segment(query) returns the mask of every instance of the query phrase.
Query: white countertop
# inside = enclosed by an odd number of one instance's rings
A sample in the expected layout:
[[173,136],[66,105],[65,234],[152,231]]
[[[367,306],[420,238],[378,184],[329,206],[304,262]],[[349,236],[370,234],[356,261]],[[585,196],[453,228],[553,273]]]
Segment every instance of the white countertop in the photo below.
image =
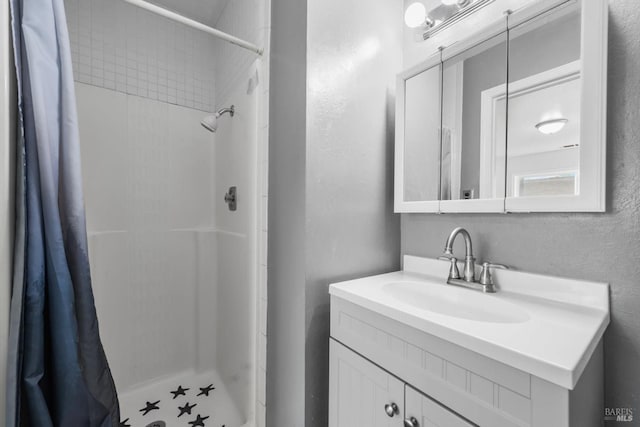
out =
[[[410,256],[404,256],[404,271],[385,274],[332,284],[329,289],[331,296],[340,298],[518,369],[568,389],[573,389],[609,323],[609,290],[607,284],[553,277],[509,270],[494,272],[494,280],[499,290],[494,294],[485,294],[480,291],[447,285],[448,262]],[[500,307],[509,308],[512,313],[522,313],[522,318],[514,323],[498,321],[480,321],[436,312],[390,295],[388,284],[399,282],[429,287],[428,292],[434,292],[450,301],[464,301],[485,308]]]

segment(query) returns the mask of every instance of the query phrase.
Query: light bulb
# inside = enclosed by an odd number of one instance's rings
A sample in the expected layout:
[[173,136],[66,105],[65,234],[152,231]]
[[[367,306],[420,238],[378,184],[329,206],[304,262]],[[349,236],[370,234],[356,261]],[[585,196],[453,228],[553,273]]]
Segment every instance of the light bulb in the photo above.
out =
[[441,0],[442,4],[447,5],[447,6],[454,5],[458,3],[458,0]]
[[541,122],[534,126],[542,133],[546,135],[554,134],[561,131],[564,128],[569,119],[562,118],[556,119],[548,120]]
[[406,25],[410,28],[415,28],[419,27],[425,23],[426,17],[426,9],[424,5],[419,2],[415,2],[410,5],[406,10],[405,15],[405,21]]

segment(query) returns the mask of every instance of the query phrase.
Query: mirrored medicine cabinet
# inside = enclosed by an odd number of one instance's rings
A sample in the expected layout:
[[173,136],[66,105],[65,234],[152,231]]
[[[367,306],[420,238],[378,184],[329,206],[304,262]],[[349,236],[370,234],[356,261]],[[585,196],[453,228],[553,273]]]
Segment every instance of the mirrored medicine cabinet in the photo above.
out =
[[[607,0],[543,0],[506,15],[494,24],[482,29],[469,38],[442,49],[422,63],[400,74],[397,81],[395,192],[395,212],[601,212],[605,209]],[[457,23],[446,31],[456,31]]]

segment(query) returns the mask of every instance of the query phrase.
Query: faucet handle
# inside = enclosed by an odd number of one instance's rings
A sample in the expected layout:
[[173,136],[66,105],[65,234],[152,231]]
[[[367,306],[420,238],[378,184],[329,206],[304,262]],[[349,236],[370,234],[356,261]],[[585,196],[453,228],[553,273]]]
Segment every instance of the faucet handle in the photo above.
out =
[[460,274],[457,265],[457,263],[458,259],[451,255],[446,254],[448,255],[442,256],[441,256],[437,259],[441,260],[445,260],[450,261],[449,279],[460,279]]
[[505,265],[489,262],[483,262],[482,265],[484,269],[485,267],[489,268],[508,269],[510,269],[510,267]]
[[490,269],[492,268],[503,269],[511,269],[505,265],[488,262],[482,262],[482,269],[480,277],[479,283],[483,285],[493,285],[493,282]]

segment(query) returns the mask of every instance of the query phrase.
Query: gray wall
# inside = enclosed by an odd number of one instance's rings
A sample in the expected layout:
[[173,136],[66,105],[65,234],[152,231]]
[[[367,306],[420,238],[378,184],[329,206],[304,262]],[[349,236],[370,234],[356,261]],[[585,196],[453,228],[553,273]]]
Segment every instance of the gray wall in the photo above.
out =
[[268,300],[267,389],[267,425],[273,427],[303,426],[304,417],[304,402],[305,286],[305,192],[306,72],[306,1],[292,0],[272,0],[271,63],[270,84],[269,185]]
[[[328,285],[336,281],[398,269],[400,257],[400,217],[393,214],[393,151],[395,74],[401,69],[402,2],[356,0],[346,3],[340,0],[273,0],[272,11],[269,183],[269,231],[267,423],[270,427],[327,426],[329,306]],[[368,10],[366,21],[353,19],[361,10]]]
[[[606,214],[445,215],[409,214],[402,216],[402,253],[434,257],[440,255],[447,235],[455,226],[464,226],[471,232],[478,259],[494,261],[510,265],[522,270],[569,277],[609,282],[612,290],[612,322],[605,336],[605,365],[606,403],[607,407],[631,407],[640,412],[640,303],[640,173],[640,125],[640,33],[638,29],[640,10],[636,0],[618,0],[610,2],[608,128],[608,172],[607,179],[608,205]],[[461,254],[464,249],[458,245],[456,252]]]
[[[308,67],[307,118],[306,287],[306,427],[326,427],[328,416],[328,389],[329,283],[398,269],[400,257],[400,217],[393,214],[393,158],[395,93],[395,77],[402,67],[402,38],[403,12],[401,2],[384,0],[308,0]],[[356,18],[365,10],[367,19]]]

